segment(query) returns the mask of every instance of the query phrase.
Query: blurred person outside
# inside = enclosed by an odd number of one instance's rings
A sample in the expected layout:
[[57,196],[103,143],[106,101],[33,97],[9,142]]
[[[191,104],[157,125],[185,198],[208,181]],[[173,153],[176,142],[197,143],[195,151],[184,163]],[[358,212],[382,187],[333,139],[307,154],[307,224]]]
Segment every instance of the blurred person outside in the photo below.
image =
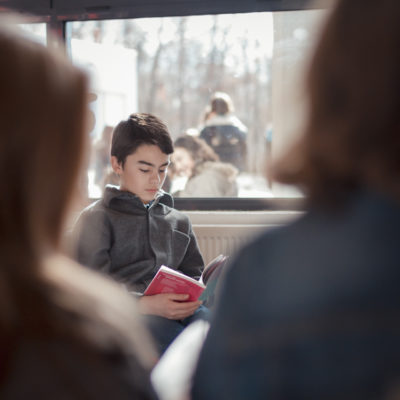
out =
[[[84,162],[84,164],[81,169],[81,174],[79,179],[80,191],[80,197],[81,207],[85,207],[88,203],[89,197],[89,179],[87,171],[89,166],[89,158],[87,157]],[[87,130],[89,133],[93,131],[96,122],[96,118],[94,113],[90,107],[91,103],[97,100],[97,96],[95,93],[89,92],[87,98],[88,106],[87,115],[86,120],[87,118]]]
[[365,0],[361,3],[342,0],[337,3],[323,31],[308,72],[307,89],[309,103],[307,123],[301,139],[273,168],[272,173],[277,181],[300,186],[306,192],[308,204],[306,213],[294,223],[267,232],[243,249],[228,268],[221,287],[219,302],[197,366],[192,393],[193,399],[347,399],[398,399],[400,395],[400,337],[399,333],[400,299],[399,293],[400,279],[400,56],[400,4],[398,0]]
[[[273,126],[271,122],[267,127],[265,131],[265,135],[266,153],[266,165],[269,166],[272,164],[272,153],[273,133]],[[266,176],[268,188],[272,190],[272,183],[271,178],[270,180],[268,176]]]
[[215,92],[211,99],[210,104],[207,110],[204,125],[200,132],[200,136],[217,154],[222,162],[231,163],[241,171],[246,170],[247,144],[246,146],[247,133],[247,129],[244,125],[234,113],[234,109],[232,101],[229,95],[223,92]]
[[106,125],[103,129],[100,139],[96,141],[94,145],[93,154],[95,174],[94,183],[103,189],[107,175],[109,175],[111,168],[110,155],[112,138],[113,127]]
[[95,149],[95,175],[98,179],[95,179],[95,183],[100,186],[103,195],[107,185],[119,186],[120,182],[118,174],[113,170],[111,163],[111,149],[113,130],[111,126],[106,125],[103,130],[102,135],[102,139],[96,144]]
[[236,179],[238,172],[234,166],[228,163],[223,163],[219,161],[219,157],[209,145],[203,139],[189,135],[182,135],[175,140],[174,145],[174,152],[171,157],[173,165],[173,176],[184,176],[188,178],[184,188],[178,192],[172,194],[176,197],[236,197],[238,193],[238,189]]
[[106,174],[103,179],[102,191],[103,195],[105,191],[107,186],[110,185],[115,186],[119,186],[120,184],[120,180],[118,174],[117,175],[111,166],[110,169],[107,169]]
[[85,75],[70,64],[62,53],[51,52],[42,45],[28,39],[2,17],[0,28],[0,93],[2,130],[0,134],[0,177],[4,188],[0,196],[0,247],[1,251],[0,280],[0,399],[111,399],[155,399],[148,374],[157,359],[148,335],[138,322],[138,315],[132,299],[112,282],[82,267],[63,255],[61,238],[67,214],[79,189],[80,169],[85,162],[87,145],[87,85]]
[[173,146],[168,129],[162,121],[150,114],[136,113],[119,123],[114,130],[111,151],[111,161],[113,169],[120,179],[120,187],[107,186],[102,198],[89,206],[80,215],[74,229],[77,244],[76,253],[77,260],[88,267],[103,272],[122,284],[138,298],[140,309],[161,353],[163,353],[175,337],[190,323],[198,318],[207,318],[208,310],[198,301],[185,302],[187,294],[164,293],[146,297],[143,293],[162,264],[198,280],[204,267],[204,263],[189,218],[181,212],[173,208],[173,198],[161,189],[167,173]]

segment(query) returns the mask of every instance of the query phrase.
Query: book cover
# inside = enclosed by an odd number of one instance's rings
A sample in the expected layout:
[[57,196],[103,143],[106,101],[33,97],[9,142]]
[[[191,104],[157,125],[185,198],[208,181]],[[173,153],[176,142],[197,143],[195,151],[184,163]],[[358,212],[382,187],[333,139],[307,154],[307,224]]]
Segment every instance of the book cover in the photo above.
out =
[[175,270],[162,265],[146,289],[143,295],[153,295],[162,293],[166,293],[189,294],[189,297],[187,301],[196,301],[204,290],[205,286],[204,284]]

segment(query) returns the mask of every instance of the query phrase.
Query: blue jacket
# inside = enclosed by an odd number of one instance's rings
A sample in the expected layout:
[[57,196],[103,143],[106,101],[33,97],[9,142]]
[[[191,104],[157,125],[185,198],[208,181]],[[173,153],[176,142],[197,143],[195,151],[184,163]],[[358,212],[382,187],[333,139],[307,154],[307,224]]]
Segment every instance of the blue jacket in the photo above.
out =
[[400,376],[400,205],[378,194],[365,191],[353,196],[344,207],[333,212],[313,209],[291,225],[267,232],[243,249],[227,270],[223,280],[219,300],[207,339],[201,353],[194,380],[193,399],[272,399],[280,400],[297,399],[374,399],[383,398],[398,385]]
[[221,162],[230,163],[236,167],[241,171],[246,168],[246,163],[247,147],[246,143],[247,137],[247,129],[236,116],[229,114],[224,115],[216,115],[207,120],[204,127],[200,132],[200,138],[206,141],[208,145],[212,147],[219,157]]

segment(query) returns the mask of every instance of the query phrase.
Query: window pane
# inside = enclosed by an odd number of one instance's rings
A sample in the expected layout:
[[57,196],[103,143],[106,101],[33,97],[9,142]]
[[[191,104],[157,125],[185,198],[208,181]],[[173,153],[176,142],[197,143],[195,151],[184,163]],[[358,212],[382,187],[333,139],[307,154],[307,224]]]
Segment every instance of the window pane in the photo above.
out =
[[47,41],[47,38],[46,23],[32,23],[28,24],[19,24],[20,27],[32,38],[40,43],[44,45],[46,45]]
[[[71,54],[74,62],[84,66],[91,73],[93,90],[98,96],[92,107],[96,117],[96,123],[92,136],[94,150],[89,172],[89,194],[94,197],[101,195],[108,169],[109,133],[116,123],[133,112],[150,112],[161,118],[169,128],[174,140],[184,134],[200,137],[208,144],[225,164],[204,163],[191,169],[182,167],[182,160],[177,151],[173,158],[175,162],[169,189],[174,192],[196,197],[209,196],[269,197],[298,196],[299,192],[293,188],[284,187],[268,182],[265,177],[266,163],[278,155],[293,140],[302,123],[302,100],[297,94],[295,77],[302,71],[301,64],[313,42],[315,25],[322,19],[324,11],[308,11],[231,14],[122,20],[71,22],[68,27],[71,39]],[[210,184],[218,174],[223,177],[218,186]],[[206,179],[198,177],[207,170]],[[221,115],[221,108],[231,112]],[[217,92],[215,100],[211,105],[211,98]]]

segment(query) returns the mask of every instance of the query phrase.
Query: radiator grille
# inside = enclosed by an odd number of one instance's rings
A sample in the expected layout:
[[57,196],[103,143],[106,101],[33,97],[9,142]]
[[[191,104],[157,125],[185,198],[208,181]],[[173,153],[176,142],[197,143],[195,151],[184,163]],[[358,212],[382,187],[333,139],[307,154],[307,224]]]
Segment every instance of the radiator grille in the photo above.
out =
[[205,262],[207,263],[220,254],[224,254],[231,257],[240,249],[257,235],[272,228],[283,225],[299,217],[302,213],[295,211],[270,211],[250,212],[230,211],[212,212],[190,211],[186,213],[190,219],[201,251]]
[[265,227],[255,226],[234,226],[230,225],[224,226],[201,226],[193,226],[197,239],[198,243],[206,264],[219,254],[224,254],[229,256],[233,255],[259,232],[266,229]]

